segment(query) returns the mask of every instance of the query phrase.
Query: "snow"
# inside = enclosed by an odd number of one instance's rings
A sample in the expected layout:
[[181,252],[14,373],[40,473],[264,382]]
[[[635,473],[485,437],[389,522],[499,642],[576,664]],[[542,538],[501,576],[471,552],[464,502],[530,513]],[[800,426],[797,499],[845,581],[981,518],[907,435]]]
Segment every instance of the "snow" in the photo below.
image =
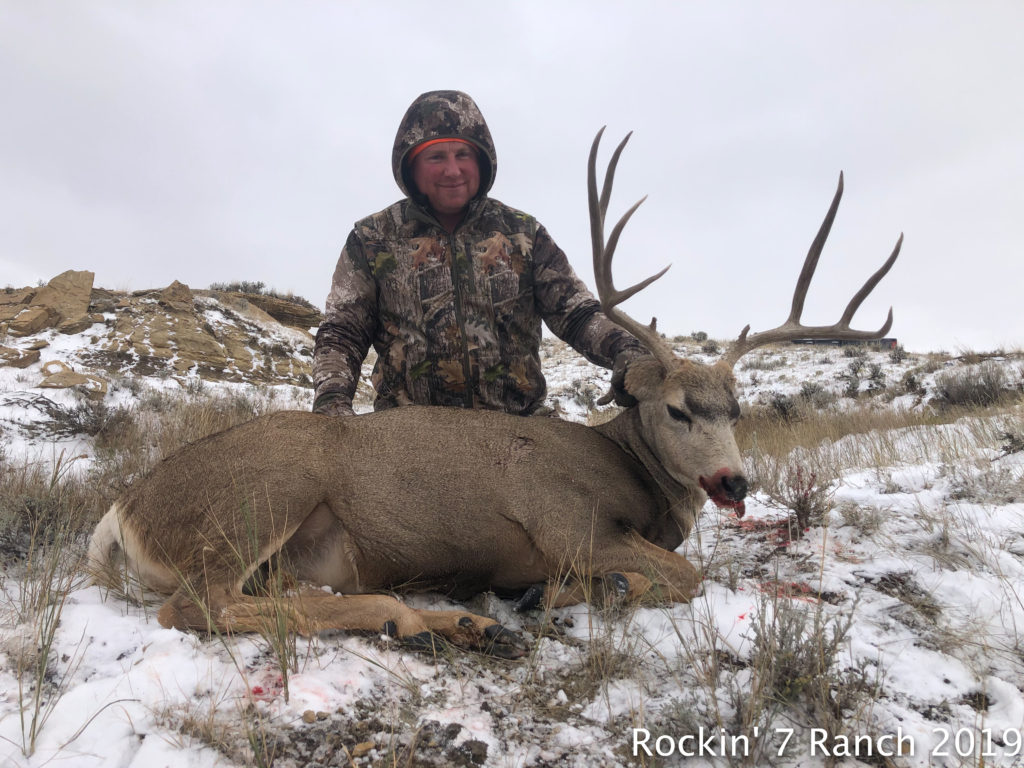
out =
[[[297,640],[286,682],[272,648],[261,637],[206,637],[159,627],[153,606],[130,604],[84,582],[69,591],[56,633],[50,680],[55,682],[32,754],[26,745],[28,690],[20,693],[15,657],[18,644],[34,635],[15,612],[22,583],[14,565],[0,574],[0,766],[132,767],[241,765],[246,728],[308,735],[325,750],[331,732],[345,743],[326,764],[385,765],[407,726],[436,754],[482,755],[486,766],[649,766],[631,753],[633,727],[676,738],[711,722],[731,723],[758,683],[757,632],[796,609],[833,627],[853,618],[832,662],[835,670],[871,688],[867,710],[842,713],[856,733],[908,735],[916,751],[892,758],[897,766],[975,766],[979,758],[957,755],[950,737],[963,729],[979,742],[986,728],[998,739],[985,766],[1024,766],[1024,758],[1013,754],[1024,724],[1024,500],[1003,491],[1024,488],[1024,454],[1005,454],[978,434],[999,431],[991,418],[894,431],[882,436],[899,458],[880,467],[862,437],[849,436],[819,450],[843,458],[826,521],[792,542],[778,536],[778,524],[787,517],[767,495],[752,494],[742,521],[707,504],[695,532],[679,551],[704,565],[704,592],[689,605],[648,606],[609,612],[578,605],[553,612],[554,631],[537,638],[535,626],[491,595],[469,605],[535,637],[531,655],[519,662],[499,662],[460,653],[435,660],[397,647],[384,638],[335,633]],[[0,368],[1,460],[88,470],[95,458],[91,440],[78,436],[53,438],[29,427],[46,424],[46,411],[33,405],[40,365],[68,357],[88,341],[89,331],[75,336],[51,335],[41,362],[23,372]],[[747,404],[775,393],[794,394],[804,381],[817,380],[839,392],[844,358],[815,349],[785,351],[786,365],[737,371]],[[609,376],[547,341],[544,360],[552,401],[565,419],[587,419],[587,394],[603,394]],[[774,735],[757,746],[766,765],[826,766],[825,756],[812,754],[805,731],[820,724],[798,707],[782,718],[754,712],[751,723]],[[308,392],[262,387],[268,407],[308,407]],[[742,760],[711,755],[684,760],[676,753],[664,765],[730,765]],[[53,391],[45,397],[68,409],[80,401],[71,391]],[[781,758],[772,751],[790,726],[800,734]],[[107,405],[129,404],[134,396],[128,387],[114,387]],[[436,595],[409,598],[418,607],[451,604]],[[253,391],[244,384],[206,384],[207,391]],[[922,401],[901,395],[893,407],[920,408]],[[146,387],[182,390],[175,382],[150,380]],[[912,367],[910,363],[886,367],[891,380]],[[373,749],[354,755],[357,741],[373,741]],[[599,658],[608,660],[607,673],[593,670]],[[863,765],[851,756],[837,765]]]

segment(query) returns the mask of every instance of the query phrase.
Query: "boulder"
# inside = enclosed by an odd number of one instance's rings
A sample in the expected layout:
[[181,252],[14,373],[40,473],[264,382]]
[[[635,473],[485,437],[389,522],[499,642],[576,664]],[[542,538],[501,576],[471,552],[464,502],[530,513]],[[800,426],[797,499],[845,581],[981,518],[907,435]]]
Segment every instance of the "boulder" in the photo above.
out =
[[186,285],[175,280],[168,286],[155,294],[160,304],[177,311],[192,311],[193,307],[193,295],[191,289]]
[[68,270],[55,277],[37,291],[31,301],[32,306],[46,308],[52,319],[51,324],[63,333],[76,333],[92,324],[88,315],[94,275],[91,271]]
[[108,392],[108,383],[98,376],[91,374],[82,374],[72,371],[62,371],[46,377],[38,384],[42,388],[50,388],[57,389],[76,388],[92,400],[102,400]]
[[37,290],[33,288],[25,288],[17,289],[7,288],[0,291],[0,322],[6,322],[11,320],[29,306]]
[[42,306],[33,306],[25,308],[8,322],[8,332],[15,336],[24,336],[32,334],[54,325],[58,317],[50,308]]
[[8,347],[0,345],[0,366],[7,366],[17,368],[25,368],[39,361],[40,357],[40,352],[36,349],[20,349]]
[[44,388],[57,389],[76,388],[92,400],[102,400],[108,392],[108,384],[104,378],[91,374],[83,374],[75,372],[71,367],[61,361],[53,360],[45,363],[42,370],[44,377],[38,386]]
[[42,365],[42,372],[44,377],[53,375],[57,373],[73,372],[73,368],[64,362],[57,360],[51,360]]
[[[319,314],[297,302],[238,293],[195,291],[177,280],[162,289],[127,292],[92,287],[93,272],[70,272],[58,275],[44,287],[0,290],[0,330],[15,336],[30,337],[0,353],[0,365],[30,365],[41,358],[30,351],[45,347],[53,332],[38,333],[53,328],[72,334],[87,329],[90,339],[72,352],[67,364],[51,361],[43,373],[45,387],[77,387],[94,397],[105,393],[104,370],[116,376],[199,376],[206,379],[310,386],[312,341],[307,329],[319,322]],[[295,324],[287,327],[260,306]]]

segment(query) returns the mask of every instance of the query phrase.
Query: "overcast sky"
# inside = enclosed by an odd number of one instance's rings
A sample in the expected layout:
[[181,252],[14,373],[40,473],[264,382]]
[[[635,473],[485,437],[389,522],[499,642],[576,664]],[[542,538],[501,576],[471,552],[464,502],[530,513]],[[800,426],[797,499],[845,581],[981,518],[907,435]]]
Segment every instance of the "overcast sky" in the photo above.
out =
[[703,330],[720,339],[778,324],[788,312],[793,282],[843,169],[847,191],[805,308],[805,323],[832,324],[854,291],[886,258],[902,230],[906,237],[902,256],[856,317],[854,327],[878,328],[891,304],[896,317],[892,333],[915,351],[1024,348],[1022,221],[1024,170],[1024,2],[556,2],[186,2],[0,0],[0,285],[27,286],[71,268],[93,270],[99,287],[130,289],[249,280],[323,304],[337,255],[354,221],[389,205],[401,196],[390,172],[390,151],[399,119],[418,93],[436,89],[464,89],[480,104],[498,147],[498,170],[492,196],[535,215],[552,233],[584,280],[593,285],[585,194],[585,158],[596,129],[608,124],[608,143],[633,129],[612,198],[613,215],[648,193],[619,245],[615,279],[621,288],[672,262],[670,273],[625,308],[671,335]]

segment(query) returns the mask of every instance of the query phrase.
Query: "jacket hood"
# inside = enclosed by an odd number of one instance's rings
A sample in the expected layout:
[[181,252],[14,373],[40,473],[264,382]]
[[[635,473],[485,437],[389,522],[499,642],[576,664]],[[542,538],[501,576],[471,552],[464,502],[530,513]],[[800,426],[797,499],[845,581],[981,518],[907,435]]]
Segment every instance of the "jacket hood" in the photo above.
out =
[[481,182],[477,197],[483,197],[492,187],[496,171],[496,155],[491,135],[481,112],[471,97],[459,91],[445,90],[428,92],[421,95],[410,105],[401,122],[395,139],[392,157],[392,167],[395,180],[404,194],[411,198],[419,200],[406,165],[406,159],[413,148],[425,141],[444,138],[456,138],[468,141],[480,149],[480,168]]

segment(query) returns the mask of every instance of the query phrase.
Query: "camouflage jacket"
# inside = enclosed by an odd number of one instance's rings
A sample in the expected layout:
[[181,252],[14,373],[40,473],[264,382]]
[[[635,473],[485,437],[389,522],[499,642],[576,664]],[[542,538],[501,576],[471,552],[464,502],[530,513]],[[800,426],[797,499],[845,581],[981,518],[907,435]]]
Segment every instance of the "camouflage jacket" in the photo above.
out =
[[314,374],[317,401],[334,394],[350,404],[362,361],[371,343],[379,356],[372,376],[377,395],[375,409],[408,404],[433,404],[498,409],[513,413],[529,414],[543,402],[546,390],[539,354],[542,318],[553,332],[599,366],[610,367],[617,353],[641,349],[638,342],[602,315],[598,303],[574,273],[564,255],[534,218],[486,197],[473,203],[469,218],[451,235],[411,201],[405,200],[356,224],[340,257],[316,344]]
[[[593,362],[608,368],[619,353],[643,353],[639,342],[609,321],[545,229],[532,217],[486,196],[496,173],[496,155],[486,123],[472,99],[457,91],[438,91],[421,95],[407,111],[396,137],[392,161],[394,177],[407,198],[355,224],[338,261],[314,352],[315,410],[329,403],[350,407],[362,362],[371,344],[379,355],[371,378],[377,393],[374,409],[410,404],[430,404],[494,409],[529,415],[540,406],[547,392],[539,357],[542,319],[560,337]],[[442,227],[408,178],[406,156],[421,141],[447,137],[468,139],[480,149],[481,188],[460,225],[451,234]]]

